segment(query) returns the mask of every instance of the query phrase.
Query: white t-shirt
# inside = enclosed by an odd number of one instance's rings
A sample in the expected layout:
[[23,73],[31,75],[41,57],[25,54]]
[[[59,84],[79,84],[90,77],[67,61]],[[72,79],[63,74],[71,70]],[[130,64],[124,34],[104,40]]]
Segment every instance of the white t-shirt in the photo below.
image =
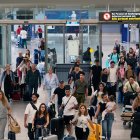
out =
[[[75,109],[71,109],[71,110],[69,110],[70,108],[74,107],[74,105],[77,105],[78,103],[75,97],[73,96],[72,97],[71,96],[67,97],[67,96],[65,96],[62,98],[62,104],[65,105],[67,103],[67,105],[65,106],[65,108],[64,108],[64,114],[66,116],[74,115],[75,114]],[[67,103],[68,100],[70,101]],[[71,99],[69,100],[69,98]],[[70,97],[71,97],[71,98]]]
[[117,68],[115,67],[113,68],[109,68],[108,82],[112,82],[113,83],[117,82],[117,77],[116,72],[117,74]]
[[88,119],[90,119],[88,115],[86,116],[82,115],[78,117],[78,121],[76,126],[82,128],[87,128],[88,126]]
[[112,110],[113,108],[116,104],[115,102],[107,102],[106,107],[107,110]]
[[21,39],[27,39],[27,31],[23,30],[22,29],[20,33]]
[[[25,113],[23,113],[28,115],[27,119],[27,123],[32,123],[33,120],[35,115],[36,111],[37,110],[33,109],[32,105],[29,103],[26,108],[25,111]],[[38,103],[34,104],[37,108],[38,109],[40,108],[38,107],[42,104],[40,102],[36,102]]]
[[[139,87],[139,85],[135,80],[134,83],[130,85],[130,82],[128,80],[124,86],[124,88],[128,90],[129,92],[133,92],[134,89],[134,91],[137,91]],[[131,85],[132,87],[131,89]],[[132,91],[132,88],[133,88],[133,89]]]

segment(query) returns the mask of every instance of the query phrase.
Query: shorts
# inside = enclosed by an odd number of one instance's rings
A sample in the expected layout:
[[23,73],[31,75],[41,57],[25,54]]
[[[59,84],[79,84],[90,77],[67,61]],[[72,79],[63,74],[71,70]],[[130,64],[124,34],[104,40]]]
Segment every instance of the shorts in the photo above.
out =
[[65,125],[69,125],[70,123],[70,121],[72,121],[74,117],[75,116],[72,115],[68,116],[64,116],[64,121]]

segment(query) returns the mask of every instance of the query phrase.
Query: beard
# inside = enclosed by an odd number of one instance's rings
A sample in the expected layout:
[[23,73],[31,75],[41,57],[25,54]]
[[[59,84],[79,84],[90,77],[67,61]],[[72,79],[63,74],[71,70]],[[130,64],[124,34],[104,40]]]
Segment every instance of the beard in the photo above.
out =
[[36,103],[38,101],[36,100],[32,100],[33,103]]

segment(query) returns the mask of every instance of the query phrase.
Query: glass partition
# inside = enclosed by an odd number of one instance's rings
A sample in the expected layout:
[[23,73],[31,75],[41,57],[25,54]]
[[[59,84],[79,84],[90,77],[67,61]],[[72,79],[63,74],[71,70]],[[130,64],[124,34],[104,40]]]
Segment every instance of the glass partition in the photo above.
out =
[[78,22],[74,22],[70,21],[72,22],[68,22],[66,23],[65,32],[65,54],[66,58],[65,56],[65,62],[68,63],[74,63],[79,56],[80,46],[80,33],[79,35],[80,28],[80,24]]
[[47,25],[47,49],[48,53],[47,51],[48,57],[48,67],[54,67],[56,63],[64,63],[64,38],[63,40],[64,36],[64,26],[49,25],[48,27]]
[[83,54],[87,49],[89,46],[91,49],[91,60],[92,60],[91,62],[93,63],[95,59],[94,57],[94,53],[97,49],[98,48],[96,47],[100,45],[99,38],[100,37],[99,34],[100,28],[99,30],[99,25],[96,24],[92,25],[80,25],[84,27],[81,28],[83,33],[83,38],[82,36],[83,40]]

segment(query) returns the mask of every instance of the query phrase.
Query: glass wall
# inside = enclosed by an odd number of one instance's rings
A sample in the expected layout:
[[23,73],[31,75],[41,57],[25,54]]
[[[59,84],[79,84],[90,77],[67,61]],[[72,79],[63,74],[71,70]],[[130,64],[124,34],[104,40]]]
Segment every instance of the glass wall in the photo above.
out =
[[0,64],[2,67],[6,65],[4,64],[11,64],[11,26],[9,25],[10,26],[5,25],[1,25],[0,28]]
[[88,47],[92,48],[91,54],[92,64],[94,61],[94,53],[97,49],[97,46],[101,45],[100,44],[99,37],[100,37],[99,33],[100,29],[99,30],[99,25],[95,24],[93,25],[82,25],[82,28],[81,29],[83,33],[83,42],[82,40],[83,46],[83,52],[84,52],[86,51]]
[[47,26],[47,43],[48,53],[47,51],[48,55],[48,66],[52,66],[52,67],[57,63],[64,63],[64,38],[63,40],[64,35],[63,32],[64,34],[63,29],[64,31],[64,26],[60,26],[51,25]]

